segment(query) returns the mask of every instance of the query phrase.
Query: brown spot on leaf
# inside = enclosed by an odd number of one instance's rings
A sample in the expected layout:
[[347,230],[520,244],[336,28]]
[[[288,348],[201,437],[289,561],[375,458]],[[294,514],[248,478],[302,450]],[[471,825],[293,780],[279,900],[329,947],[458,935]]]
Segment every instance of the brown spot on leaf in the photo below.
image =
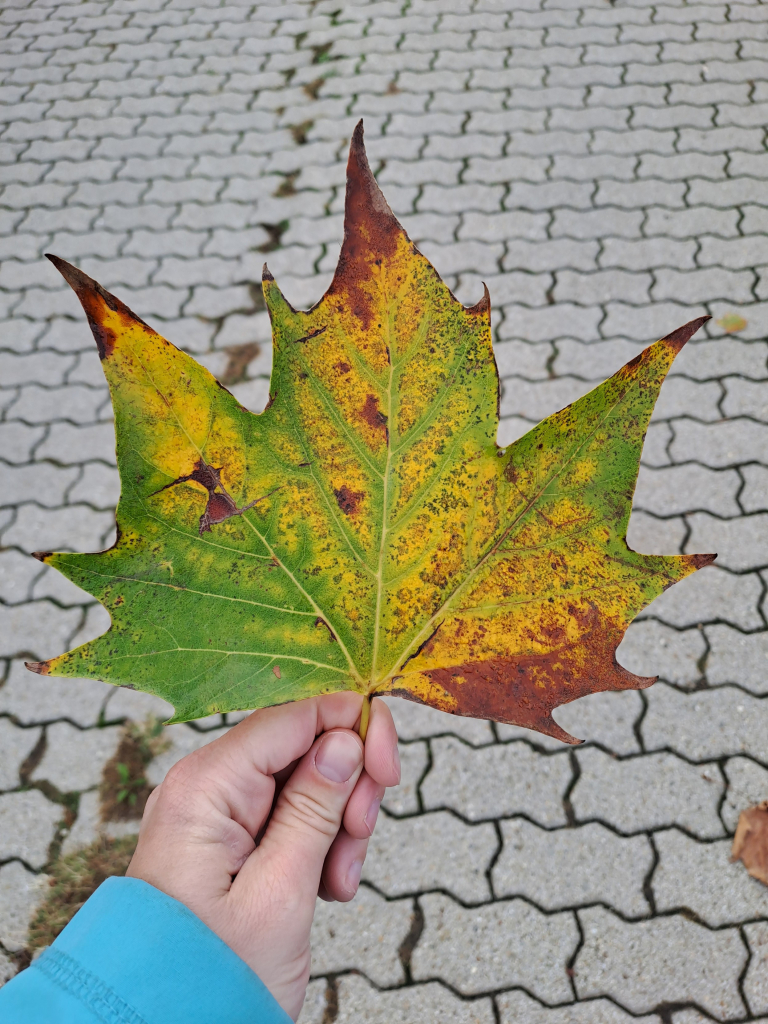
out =
[[374,394],[367,394],[365,403],[361,411],[361,415],[365,422],[374,429],[387,431],[387,417],[380,411],[378,403],[378,399]]
[[[426,670],[421,673],[446,694],[446,709],[463,716],[491,719],[536,730],[567,743],[581,742],[564,731],[552,718],[552,711],[559,706],[591,693],[609,690],[646,688],[655,682],[655,677],[638,677],[617,664],[615,653],[625,631],[602,620],[599,610],[594,607],[584,614],[572,609],[573,618],[581,620],[582,632],[577,642],[569,643],[561,641],[560,646],[544,654],[470,662],[445,668]],[[398,689],[397,695],[414,699],[406,689]]]
[[345,484],[340,488],[333,491],[340,509],[345,514],[350,516],[356,514],[359,509],[360,503],[365,496],[363,492],[357,492],[353,491]]
[[272,669],[273,673],[277,679],[281,679],[281,670],[279,665],[275,664]]
[[201,458],[197,462],[192,473],[178,478],[153,493],[157,494],[178,484],[192,480],[202,485],[209,492],[206,508],[199,521],[199,535],[211,531],[211,526],[219,524],[236,515],[240,516],[280,488],[275,488],[241,508],[237,506],[234,500],[226,490],[221,481],[221,472],[223,467],[214,467],[209,465]]
[[732,861],[741,860],[752,877],[768,885],[768,800],[741,812],[734,838],[731,857]]
[[340,361],[333,366],[339,373],[346,374],[350,372],[352,368],[350,364],[346,362]]

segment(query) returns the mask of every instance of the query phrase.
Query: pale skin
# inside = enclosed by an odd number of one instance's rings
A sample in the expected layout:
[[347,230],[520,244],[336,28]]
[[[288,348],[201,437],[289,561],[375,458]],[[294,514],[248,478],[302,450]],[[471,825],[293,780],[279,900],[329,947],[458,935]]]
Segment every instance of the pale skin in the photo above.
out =
[[362,698],[359,694],[339,693],[256,712],[220,738],[178,762],[148,800],[135,853],[127,874],[145,881],[186,905],[254,970],[287,1013],[296,1020],[303,1003],[310,970],[309,936],[317,895],[327,900],[350,901],[357,891],[363,862],[385,788],[399,783],[400,773],[396,731],[386,703],[374,697],[365,745],[355,731],[361,715]]

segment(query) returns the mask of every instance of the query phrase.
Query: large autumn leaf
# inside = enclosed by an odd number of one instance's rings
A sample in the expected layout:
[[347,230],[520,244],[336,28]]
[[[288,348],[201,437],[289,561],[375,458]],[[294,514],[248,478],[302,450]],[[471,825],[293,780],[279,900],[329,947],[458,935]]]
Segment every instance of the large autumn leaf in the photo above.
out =
[[398,224],[370,173],[358,125],[349,156],[344,241],[336,276],[322,300],[307,313],[291,308],[265,267],[264,294],[273,324],[274,358],[269,407],[259,416],[248,412],[195,360],[163,339],[118,300],[70,264],[50,256],[83,303],[112,393],[122,491],[117,511],[118,540],[110,550],[95,554],[46,553],[40,556],[98,599],[112,614],[111,630],[97,639],[33,669],[50,675],[91,676],[155,693],[175,705],[175,722],[228,710],[262,707],[338,690],[397,694],[458,714],[494,718],[572,740],[551,718],[552,708],[593,691],[644,687],[652,683],[619,667],[614,653],[634,615],[669,586],[711,560],[711,556],[651,556],[631,551],[625,539],[643,439],[660,386],[677,352],[706,318],[697,319],[644,351],[605,383],[507,448],[497,447],[499,381],[492,351],[488,292],[473,308],[462,307]]

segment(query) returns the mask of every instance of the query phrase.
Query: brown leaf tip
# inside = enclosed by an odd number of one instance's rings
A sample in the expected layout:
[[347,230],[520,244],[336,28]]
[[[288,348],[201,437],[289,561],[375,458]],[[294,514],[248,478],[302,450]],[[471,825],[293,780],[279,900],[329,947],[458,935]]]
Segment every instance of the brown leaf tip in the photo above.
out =
[[139,324],[151,331],[148,325],[120,300],[105,289],[97,282],[75,266],[52,254],[45,254],[75,292],[87,316],[102,361],[113,353],[116,338],[112,331],[105,328],[102,323],[104,314],[103,305],[126,318]]
[[717,553],[713,554],[708,553],[706,554],[695,554],[688,556],[696,569],[700,569],[714,563],[717,557]]
[[36,551],[32,553],[32,557],[42,562],[46,562],[46,560],[54,553],[49,551]]
[[701,327],[705,323],[711,319],[711,316],[707,315],[691,321],[682,326],[661,339],[661,340],[675,347],[678,353],[687,342]]
[[470,307],[466,307],[466,311],[472,315],[482,316],[486,315],[490,312],[491,304],[490,294],[486,284],[483,282],[484,293],[480,300],[474,305]]
[[25,662],[25,668],[34,673],[40,675],[48,675],[49,669],[49,662]]
[[271,282],[275,280],[271,272],[269,270],[266,261],[263,266],[262,273],[262,282]]

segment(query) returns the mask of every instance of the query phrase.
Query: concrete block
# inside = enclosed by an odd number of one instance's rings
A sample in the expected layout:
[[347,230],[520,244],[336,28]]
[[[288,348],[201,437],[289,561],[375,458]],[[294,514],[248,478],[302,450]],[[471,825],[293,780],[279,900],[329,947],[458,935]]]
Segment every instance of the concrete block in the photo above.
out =
[[545,1008],[521,991],[511,991],[497,996],[496,1000],[500,1014],[500,1024],[551,1024],[660,1024],[660,1018],[655,1015],[638,1017],[628,1014],[606,999],[589,1000],[555,1008]]
[[17,788],[21,784],[20,770],[24,762],[31,753],[40,739],[41,731],[37,729],[23,729],[14,724],[10,719],[4,718],[0,720],[0,790],[9,790]]
[[425,809],[448,807],[472,822],[522,813],[545,826],[561,825],[566,823],[562,799],[572,776],[568,753],[539,754],[523,743],[515,742],[476,749],[469,748],[458,740],[449,737],[431,741],[433,765],[421,786]]
[[768,468],[757,465],[747,465],[742,468],[742,474],[746,483],[740,497],[740,502],[745,511],[749,512],[768,509]]
[[83,619],[81,608],[62,609],[47,601],[35,601],[23,604],[11,606],[0,605],[0,657],[13,658],[24,658],[34,661],[54,657],[68,648],[69,641]]
[[735,832],[741,812],[768,799],[768,771],[747,757],[732,757],[727,760],[724,769],[728,784],[725,800],[721,809],[721,816],[729,833]]
[[43,874],[37,875],[30,872],[19,862],[12,862],[0,868],[0,940],[5,950],[12,952],[23,950],[26,946],[28,928],[37,907],[46,894],[49,877]]
[[99,550],[102,540],[108,532],[114,528],[114,515],[108,512],[97,512],[84,505],[74,505],[53,509],[44,509],[30,502],[19,505],[15,521],[3,534],[3,545],[15,545],[26,551],[41,550],[73,550],[78,551]]
[[351,968],[361,971],[378,986],[393,986],[403,983],[406,977],[397,951],[410,931],[413,908],[411,899],[387,901],[365,886],[361,886],[353,900],[347,903],[317,901],[310,939],[313,975],[340,973]]
[[47,800],[39,790],[23,791],[0,795],[0,859],[18,858],[35,870],[41,868],[48,861],[48,849],[54,837],[56,826],[64,816],[64,807]]
[[690,687],[702,677],[700,662],[706,650],[703,632],[697,629],[677,630],[652,619],[645,619],[631,623],[617,651],[617,659],[621,665],[638,675],[645,676],[658,675],[668,682],[685,687]]
[[[337,979],[338,1009],[335,1019],[336,1024],[356,1024],[361,1021],[371,1024],[407,1024],[413,1020],[426,1024],[493,1024],[495,1019],[490,998],[467,1001],[458,998],[437,982],[411,985],[400,989],[381,991],[375,989],[363,978],[350,974]],[[322,1017],[317,1017],[317,1024],[322,1024]]]
[[737,929],[711,931],[679,915],[631,924],[623,922],[609,911],[598,907],[578,912],[585,940],[575,964],[574,981],[580,999],[607,994],[634,1014],[647,1013],[662,1003],[696,1002],[718,1020],[744,1015],[744,1009],[738,987],[738,979],[747,957]]
[[681,552],[686,532],[685,521],[681,518],[661,519],[640,510],[636,510],[632,512],[626,538],[628,546],[633,550],[648,554],[675,554]]
[[453,715],[414,702],[392,697],[383,698],[391,711],[399,737],[407,741],[415,739],[449,735],[458,736],[467,743],[476,746],[492,743],[494,736],[489,723],[485,721]]
[[19,604],[29,599],[34,582],[44,570],[37,561],[26,555],[12,549],[0,550],[0,596],[6,604]]
[[745,634],[725,624],[716,624],[706,627],[705,631],[710,647],[707,663],[707,676],[710,684],[735,683],[758,695],[768,694],[768,633],[763,631],[749,634]]
[[648,905],[643,894],[644,880],[653,862],[653,852],[646,836],[623,838],[601,825],[594,823],[579,827],[545,831],[522,819],[501,822],[504,847],[492,870],[495,897],[523,896],[545,910],[556,910],[586,905],[597,902],[606,903],[627,916],[642,916],[648,912]]
[[762,592],[760,577],[755,573],[735,575],[713,565],[677,583],[649,605],[643,614],[647,617],[653,616],[675,627],[682,628],[721,619],[745,631],[761,629],[764,622],[757,611]]
[[445,810],[398,820],[380,815],[369,846],[361,877],[389,897],[403,896],[431,889],[439,889],[451,893],[464,902],[479,902],[490,897],[486,872],[498,848],[496,833],[491,824],[467,825]]
[[717,928],[768,913],[768,888],[749,875],[741,862],[732,863],[730,858],[732,843],[731,838],[711,843],[700,843],[675,829],[655,833],[654,839],[659,855],[659,862],[652,877],[651,883],[658,912],[686,909],[692,912],[705,924]]
[[95,728],[80,730],[66,722],[58,722],[46,727],[46,752],[30,778],[34,781],[48,781],[62,792],[82,791],[100,784],[104,766],[116,753],[122,733],[119,727]]
[[578,750],[576,755],[582,772],[570,796],[577,821],[599,820],[627,835],[677,824],[703,838],[716,838],[723,835],[723,827],[716,812],[724,785],[715,766],[692,766],[671,754],[658,753],[618,761],[596,748]]
[[691,532],[685,548],[690,552],[712,550],[718,552],[718,565],[736,571],[758,568],[768,563],[768,513],[756,513],[745,517],[730,519],[719,519],[703,511],[688,515]]
[[[736,499],[740,484],[738,474],[733,470],[712,470],[697,463],[688,463],[672,467],[656,468],[641,465],[634,501],[636,507],[658,516],[673,515],[689,512],[693,508],[703,509],[718,516],[737,516],[740,512]],[[674,384],[674,379],[665,385]],[[723,541],[719,538],[721,549]]]
[[729,377],[725,379],[726,394],[723,403],[723,410],[728,417],[751,416],[763,422],[768,422],[768,397],[766,397],[766,386],[764,382],[745,380],[738,377]]
[[393,815],[401,815],[418,812],[420,808],[418,794],[419,783],[429,764],[429,751],[426,743],[422,742],[403,743],[399,742],[399,753],[401,768],[401,784],[386,791],[381,805]]
[[523,987],[545,1002],[560,1002],[573,998],[565,966],[576,948],[578,937],[572,913],[545,915],[520,899],[503,901],[467,910],[441,894],[429,894],[420,899],[425,921],[424,930],[411,958],[411,972],[416,981],[442,976],[451,979],[451,983],[462,995],[473,995],[508,987]]
[[5,506],[27,501],[35,501],[41,505],[55,508],[64,504],[66,493],[79,475],[78,470],[71,466],[66,468],[44,462],[21,465],[10,465],[0,462],[0,503]]
[[768,1013],[768,925],[765,921],[744,925],[744,930],[752,956],[744,983],[744,993],[753,1013]]

